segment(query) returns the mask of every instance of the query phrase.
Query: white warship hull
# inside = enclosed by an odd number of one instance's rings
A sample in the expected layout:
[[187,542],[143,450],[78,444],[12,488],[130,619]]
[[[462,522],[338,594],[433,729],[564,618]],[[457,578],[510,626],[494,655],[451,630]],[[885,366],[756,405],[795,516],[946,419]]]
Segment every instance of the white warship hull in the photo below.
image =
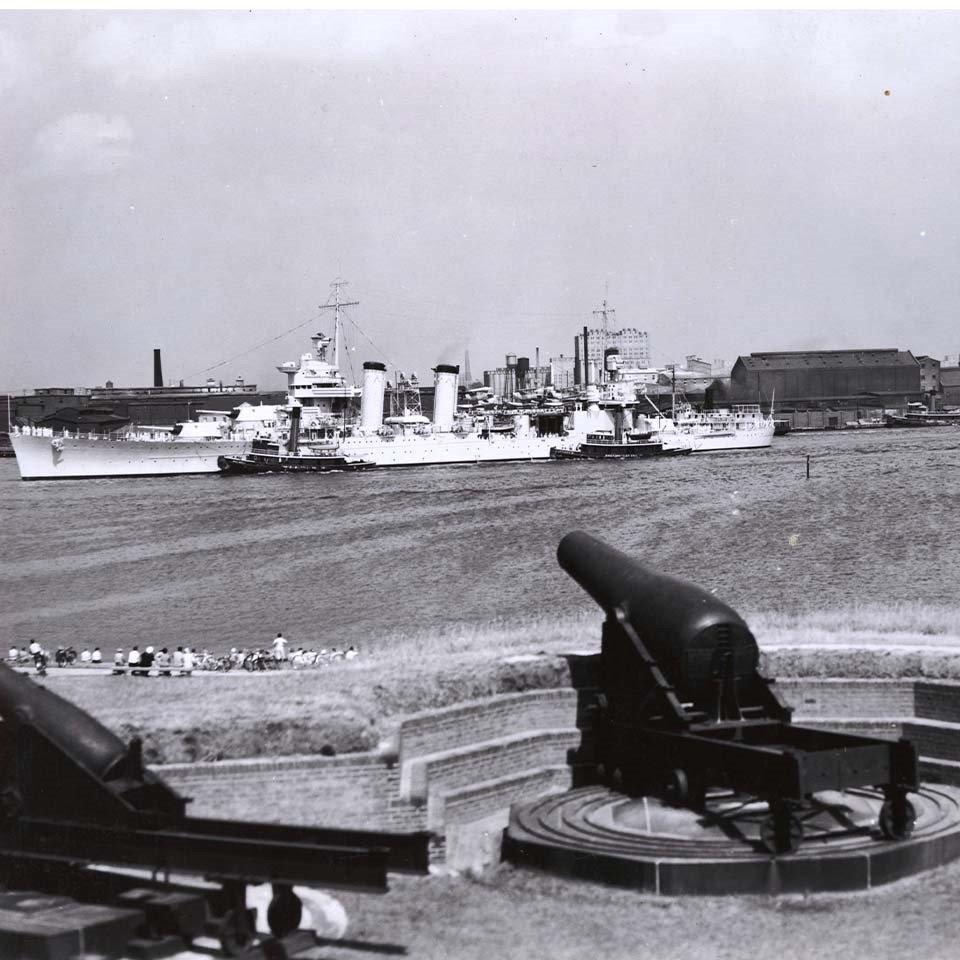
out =
[[76,479],[214,473],[219,472],[218,456],[244,456],[252,445],[246,440],[213,439],[178,439],[161,435],[139,435],[135,438],[115,438],[82,436],[64,436],[47,431],[34,433],[12,432],[10,436],[21,478],[27,480]]
[[551,447],[556,445],[557,437],[495,437],[488,439],[472,434],[461,436],[455,433],[441,433],[431,435],[363,436],[347,437],[341,441],[338,451],[343,456],[360,458],[381,467],[471,463],[481,463],[549,459]]

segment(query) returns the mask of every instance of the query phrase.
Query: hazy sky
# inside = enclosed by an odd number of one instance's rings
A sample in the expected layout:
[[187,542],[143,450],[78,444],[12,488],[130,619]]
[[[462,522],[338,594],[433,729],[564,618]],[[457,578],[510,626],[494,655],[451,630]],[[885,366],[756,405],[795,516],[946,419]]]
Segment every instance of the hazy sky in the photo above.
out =
[[0,388],[148,384],[152,377],[152,347],[162,347],[166,379],[244,376],[266,388],[282,386],[274,365],[300,355],[317,323],[283,334],[316,316],[338,272],[350,281],[351,316],[370,341],[352,333],[354,370],[365,359],[383,359],[426,377],[437,360],[460,362],[468,346],[474,374],[513,353],[571,354],[573,338],[607,294],[619,325],[648,329],[658,364],[695,352],[708,360],[757,350],[897,346],[938,356],[959,351],[960,257],[960,13],[549,13],[117,12],[0,12],[0,310]]

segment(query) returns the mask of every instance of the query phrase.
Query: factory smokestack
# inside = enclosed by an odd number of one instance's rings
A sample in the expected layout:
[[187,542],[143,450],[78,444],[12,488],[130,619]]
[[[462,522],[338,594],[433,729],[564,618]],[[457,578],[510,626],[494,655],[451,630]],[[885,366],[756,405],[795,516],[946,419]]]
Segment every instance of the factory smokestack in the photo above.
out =
[[153,352],[154,368],[154,387],[163,387],[163,380],[161,358],[161,350],[158,348],[154,348]]

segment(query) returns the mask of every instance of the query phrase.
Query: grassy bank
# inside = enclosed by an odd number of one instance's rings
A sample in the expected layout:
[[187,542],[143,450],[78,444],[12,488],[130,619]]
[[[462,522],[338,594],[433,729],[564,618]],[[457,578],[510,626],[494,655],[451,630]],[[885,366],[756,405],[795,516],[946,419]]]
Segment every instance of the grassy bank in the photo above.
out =
[[[142,735],[150,762],[172,762],[325,752],[340,753],[374,749],[405,714],[497,693],[556,686],[569,682],[564,653],[599,649],[600,612],[591,609],[576,617],[490,624],[417,636],[399,634],[378,645],[376,654],[306,670],[164,679],[102,676],[60,677],[51,669],[51,687],[82,706],[124,737]],[[761,613],[748,618],[763,648],[762,670],[770,676],[854,676],[867,677],[928,676],[960,679],[960,618],[954,610],[898,605],[889,607],[859,607],[808,615]]]

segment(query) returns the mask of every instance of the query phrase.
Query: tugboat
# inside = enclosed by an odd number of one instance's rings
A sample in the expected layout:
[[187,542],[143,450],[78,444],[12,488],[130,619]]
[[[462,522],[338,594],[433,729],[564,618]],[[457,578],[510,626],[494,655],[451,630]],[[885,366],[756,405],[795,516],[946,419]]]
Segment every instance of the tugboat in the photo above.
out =
[[659,456],[670,456],[692,454],[692,446],[667,446],[661,441],[652,439],[651,435],[629,431],[624,433],[619,441],[611,431],[599,431],[588,435],[574,448],[554,447],[551,451],[551,458],[556,459],[632,459]]
[[242,474],[279,472],[308,473],[361,470],[376,466],[373,462],[342,455],[338,441],[323,441],[300,447],[299,438],[300,406],[292,406],[289,412],[289,434],[285,447],[278,442],[262,438],[253,440],[251,452],[242,457],[222,456],[218,458],[218,465],[222,474]]
[[685,455],[693,452],[694,446],[687,440],[665,432],[652,420],[635,414],[629,403],[609,402],[606,409],[601,409],[598,389],[592,385],[587,387],[587,408],[573,412],[571,419],[571,428],[562,441],[551,449],[551,458],[559,460],[634,459],[651,457]]
[[960,426],[960,409],[931,411],[926,405],[916,402],[912,402],[907,405],[907,411],[902,414],[886,413],[884,419],[886,427],[920,427],[943,426]]

